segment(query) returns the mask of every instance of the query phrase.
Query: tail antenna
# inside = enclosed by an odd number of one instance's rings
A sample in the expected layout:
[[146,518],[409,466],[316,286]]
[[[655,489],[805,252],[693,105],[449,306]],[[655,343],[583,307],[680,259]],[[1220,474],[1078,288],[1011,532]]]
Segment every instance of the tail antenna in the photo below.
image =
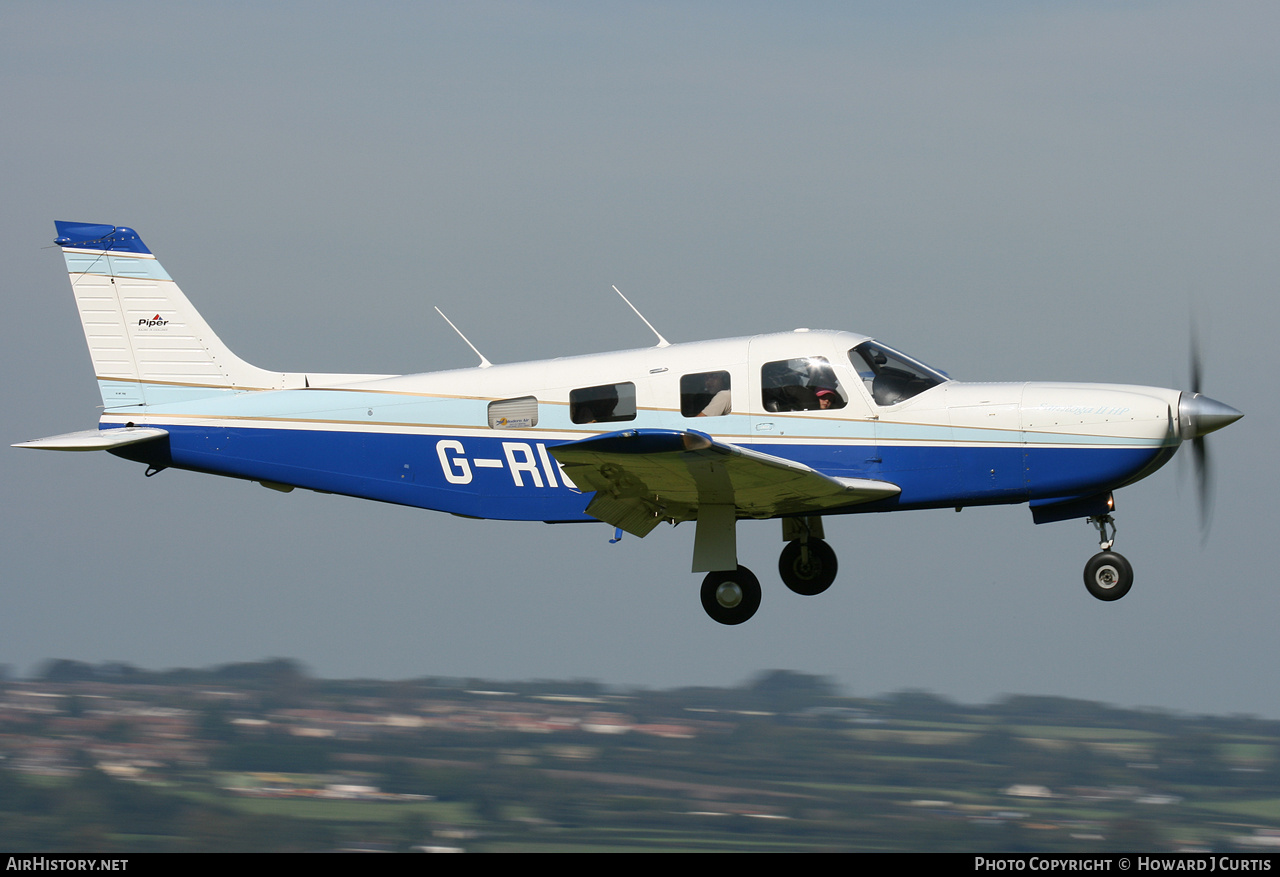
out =
[[489,368],[492,364],[469,340],[447,316],[437,307],[434,307],[437,312],[481,360],[479,368]]
[[659,342],[656,346],[660,349],[671,345],[626,297],[614,284],[612,288],[635,313],[656,336]]

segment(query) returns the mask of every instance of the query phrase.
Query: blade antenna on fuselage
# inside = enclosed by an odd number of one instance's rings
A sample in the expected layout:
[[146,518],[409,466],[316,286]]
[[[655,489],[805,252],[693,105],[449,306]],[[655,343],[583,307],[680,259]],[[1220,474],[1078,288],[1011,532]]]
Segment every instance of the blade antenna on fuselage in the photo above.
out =
[[479,368],[489,368],[492,364],[469,340],[447,316],[437,307],[434,308],[437,312],[475,353],[481,359]]
[[655,346],[661,349],[671,345],[626,297],[614,284],[612,287],[619,295],[623,300],[637,315],[655,335],[660,342]]

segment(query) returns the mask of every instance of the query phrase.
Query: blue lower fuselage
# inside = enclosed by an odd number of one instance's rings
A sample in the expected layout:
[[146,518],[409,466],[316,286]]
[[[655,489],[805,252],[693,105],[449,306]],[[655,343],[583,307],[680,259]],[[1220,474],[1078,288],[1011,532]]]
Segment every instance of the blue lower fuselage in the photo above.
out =
[[[547,450],[564,440],[540,437],[539,431],[513,431],[497,436],[449,432],[428,433],[205,426],[148,418],[147,425],[168,429],[169,438],[116,453],[158,467],[174,467],[383,501],[479,518],[546,521],[591,521],[584,510],[593,495],[570,486]],[[888,481],[902,488],[896,497],[827,512],[846,513],[1017,503],[1088,496],[1107,492],[1152,471],[1172,456],[1175,446],[1157,444],[1056,446],[1009,443],[986,447],[972,444],[871,444],[854,442],[821,443],[743,442],[753,450],[799,462],[830,476]]]

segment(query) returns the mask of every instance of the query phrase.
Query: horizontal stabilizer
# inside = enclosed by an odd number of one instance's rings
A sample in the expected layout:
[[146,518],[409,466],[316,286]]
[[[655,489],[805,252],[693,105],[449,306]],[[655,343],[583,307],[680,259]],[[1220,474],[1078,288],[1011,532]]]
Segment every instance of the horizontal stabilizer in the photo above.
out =
[[11,445],[17,447],[67,451],[85,451],[106,450],[158,439],[168,435],[168,431],[160,428],[133,427],[103,430],[91,429],[48,437]]
[[897,495],[901,488],[889,482],[828,476],[803,464],[716,440],[702,432],[658,429],[635,429],[600,435],[548,449],[579,489],[598,492],[587,513],[641,537],[660,520],[680,521],[697,520],[699,506],[733,506],[737,517],[760,518],[813,513],[868,502]]

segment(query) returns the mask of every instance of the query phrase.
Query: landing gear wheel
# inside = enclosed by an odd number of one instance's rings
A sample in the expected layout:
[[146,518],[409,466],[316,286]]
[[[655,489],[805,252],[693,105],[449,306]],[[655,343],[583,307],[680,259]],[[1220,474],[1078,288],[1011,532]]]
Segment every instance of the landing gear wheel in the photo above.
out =
[[795,593],[807,596],[817,595],[828,589],[836,577],[838,566],[835,551],[823,540],[810,538],[805,544],[798,540],[789,542],[782,552],[779,561],[779,573],[784,584]]
[[713,620],[726,625],[740,624],[750,619],[760,606],[761,590],[757,577],[748,569],[739,565],[735,571],[714,571],[705,576],[701,589],[701,601],[706,612]]
[[1093,556],[1086,565],[1084,573],[1085,586],[1095,598],[1104,601],[1115,601],[1125,596],[1129,591],[1133,583],[1133,570],[1126,558],[1116,552],[1104,551]]

